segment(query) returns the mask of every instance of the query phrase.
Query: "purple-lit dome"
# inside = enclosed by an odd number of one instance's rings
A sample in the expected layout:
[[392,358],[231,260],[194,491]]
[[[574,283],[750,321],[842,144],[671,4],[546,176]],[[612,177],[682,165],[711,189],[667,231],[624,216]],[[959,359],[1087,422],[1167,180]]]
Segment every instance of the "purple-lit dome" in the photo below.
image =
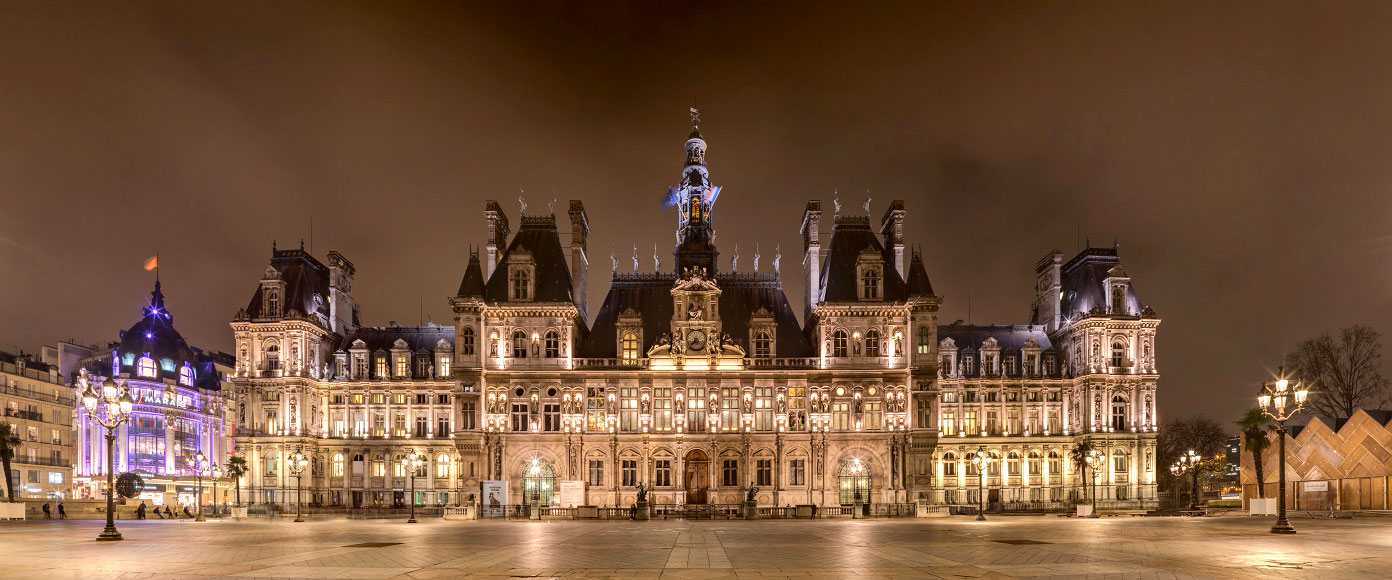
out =
[[186,362],[193,364],[196,360],[193,352],[179,332],[174,328],[172,315],[166,310],[159,282],[157,281],[148,306],[143,307],[143,318],[129,329],[122,333],[118,351],[125,372],[133,372],[124,367],[134,367],[135,361],[149,353],[150,358],[154,359],[160,376],[174,379],[178,379],[178,370]]

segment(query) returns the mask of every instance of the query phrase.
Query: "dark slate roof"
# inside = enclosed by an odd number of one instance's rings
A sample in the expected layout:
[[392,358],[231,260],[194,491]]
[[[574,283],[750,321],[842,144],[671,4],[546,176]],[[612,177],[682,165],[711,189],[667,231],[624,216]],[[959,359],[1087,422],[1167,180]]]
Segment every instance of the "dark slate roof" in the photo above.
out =
[[508,291],[507,266],[509,256],[520,251],[529,252],[536,266],[534,282],[535,291],[532,302],[572,302],[571,280],[567,253],[561,245],[554,215],[546,216],[523,216],[521,226],[501,256],[499,264],[485,284],[485,299],[491,302],[505,302],[509,300]]
[[[288,314],[292,308],[302,315],[319,315],[322,321],[327,322],[329,314],[329,304],[330,276],[329,269],[302,249],[274,250],[270,265],[278,271],[285,284],[285,299],[282,307],[284,313]],[[246,314],[252,318],[261,318],[262,300],[262,287],[258,286],[246,309]],[[320,298],[319,305],[316,309],[314,298],[317,294]]]
[[478,254],[476,250],[471,249],[469,261],[456,296],[464,297],[483,298],[485,289],[482,271]]
[[[643,354],[656,343],[662,335],[670,332],[674,306],[671,291],[677,279],[676,274],[647,274],[625,275],[616,275],[581,351],[584,358],[613,358],[617,356],[616,324],[620,315],[630,308],[641,317],[643,329]],[[723,332],[729,334],[744,350],[749,351],[749,326],[753,314],[761,307],[772,315],[776,329],[776,357],[804,357],[813,356],[801,328],[776,276],[753,274],[716,274],[716,282],[721,290],[719,305]]]
[[[939,326],[939,341],[951,338],[962,352],[975,352],[980,350],[983,342],[994,337],[1003,355],[1012,354],[1019,355],[1027,340],[1032,338],[1037,341],[1042,353],[1050,352],[1053,347],[1043,325],[975,325],[954,324]],[[1017,358],[1017,376],[1023,369],[1023,358]],[[1056,374],[1062,371],[1062,364],[1056,364],[1055,369]],[[982,369],[979,360],[976,368],[978,375]]]
[[[1095,306],[1105,308],[1106,300],[1104,281],[1109,275],[1109,271],[1121,263],[1116,248],[1087,248],[1063,266],[1061,275],[1062,293],[1060,312],[1065,317],[1072,317],[1078,312],[1088,313]],[[1140,315],[1142,307],[1133,285],[1128,285],[1126,311],[1129,315]]]
[[[224,353],[207,353],[196,348],[190,347],[173,325],[173,317],[166,307],[160,284],[157,280],[149,304],[143,308],[141,320],[120,334],[121,340],[113,345],[114,351],[122,360],[122,373],[135,374],[134,362],[147,354],[156,361],[159,378],[177,381],[180,369],[186,361],[194,371],[195,387],[217,391],[221,385],[221,375],[216,368],[218,362],[232,367],[235,359]],[[89,371],[104,376],[110,373],[110,351],[102,358],[106,364],[92,366]],[[174,371],[166,370],[163,364],[166,360],[173,364]],[[125,364],[127,357],[133,362],[129,365]]]
[[910,296],[934,296],[932,287],[920,254],[915,250],[912,255],[906,282],[907,291]]
[[822,301],[859,301],[858,282],[856,274],[856,264],[861,253],[868,250],[880,255],[884,259],[883,301],[901,301],[907,298],[907,287],[893,266],[893,259],[870,228],[868,216],[836,216],[821,275]]
[[340,349],[345,351],[354,348],[354,341],[362,340],[369,351],[385,350],[390,351],[398,339],[405,341],[412,352],[425,351],[433,351],[441,339],[452,345],[454,340],[454,327],[440,325],[429,322],[422,326],[411,326],[363,327],[345,338]]
[[0,351],[0,362],[12,364],[18,364],[22,361],[27,369],[40,373],[46,373],[56,370],[56,366],[46,363],[34,358],[30,354],[26,353],[19,355],[12,353]]

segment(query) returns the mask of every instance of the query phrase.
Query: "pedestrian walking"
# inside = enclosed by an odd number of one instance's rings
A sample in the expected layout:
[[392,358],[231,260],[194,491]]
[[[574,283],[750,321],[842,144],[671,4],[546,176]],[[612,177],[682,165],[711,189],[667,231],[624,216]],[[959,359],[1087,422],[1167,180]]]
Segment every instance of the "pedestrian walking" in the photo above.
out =
[[66,513],[64,503],[60,502],[57,507],[60,519],[66,519]]
[[46,502],[42,505],[42,512],[44,513],[45,519],[52,519],[50,503]]

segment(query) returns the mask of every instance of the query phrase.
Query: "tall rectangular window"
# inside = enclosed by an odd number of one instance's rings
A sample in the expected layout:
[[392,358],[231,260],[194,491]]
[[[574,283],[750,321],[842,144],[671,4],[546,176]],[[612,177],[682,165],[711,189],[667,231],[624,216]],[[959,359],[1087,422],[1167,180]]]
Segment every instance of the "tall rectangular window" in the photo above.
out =
[[721,486],[736,487],[740,485],[738,463],[737,459],[726,458],[722,460],[722,471]]
[[544,421],[543,430],[549,432],[557,432],[562,429],[561,418],[561,407],[559,403],[547,403],[543,405],[543,419]]
[[706,409],[705,388],[701,387],[689,387],[687,390],[687,417],[686,430],[692,432],[706,432]]
[[721,431],[737,431],[740,429],[739,410],[739,389],[731,387],[724,387],[720,389],[721,423]]
[[375,372],[376,378],[387,378],[388,375],[387,370],[387,358],[383,356],[375,358]]
[[879,430],[883,428],[883,422],[882,403],[879,401],[868,401],[864,403],[863,412],[863,429],[868,430]]
[[525,403],[515,403],[511,405],[511,430],[515,432],[525,432],[530,430],[529,411],[529,405]]
[[653,416],[654,430],[659,431],[670,431],[672,428],[672,388],[655,388],[653,391]]
[[774,429],[773,422],[773,387],[755,387],[755,406],[754,429],[761,431],[770,431]]
[[655,478],[654,487],[670,487],[672,478],[672,461],[668,459],[660,459],[655,461]]
[[459,418],[460,429],[471,430],[476,428],[476,405],[474,401],[461,402],[461,410]]
[[979,433],[977,428],[976,413],[975,411],[965,411],[963,414],[962,430],[968,435],[976,435]]
[[586,429],[593,432],[601,432],[607,430],[606,411],[604,389],[601,387],[588,387],[586,401],[587,424]]
[[756,459],[756,477],[755,486],[772,486],[772,459]]
[[955,413],[951,412],[943,412],[941,415],[940,427],[941,431],[944,436],[956,436],[956,430]]
[[806,388],[801,386],[791,386],[787,388],[788,405],[787,403],[788,417],[788,429],[791,431],[800,431],[806,429],[806,403],[805,396]]
[[621,404],[620,417],[620,429],[625,432],[634,432],[639,430],[639,389],[635,387],[624,387],[620,389]]
[[437,427],[435,437],[448,437],[451,431],[449,418],[444,417],[437,417]]
[[914,428],[927,428],[931,426],[932,409],[931,402],[927,397],[915,397],[915,404],[916,415]]
[[1017,434],[1021,433],[1020,414],[1020,409],[1009,409],[1007,412],[1007,427],[1009,434]]
[[788,486],[800,486],[805,485],[805,459],[793,459],[789,461],[789,475]]
[[631,487],[638,485],[638,479],[637,460],[633,459],[625,459],[621,461],[621,466],[622,486]]
[[832,405],[832,428],[836,430],[847,430],[852,427],[850,417],[850,403],[844,402],[834,402]]
[[998,426],[998,412],[993,410],[987,412],[985,429],[987,434],[991,435],[995,435],[999,433]]
[[593,459],[588,461],[588,477],[587,481],[589,486],[594,487],[601,487],[604,483],[604,465],[603,460]]

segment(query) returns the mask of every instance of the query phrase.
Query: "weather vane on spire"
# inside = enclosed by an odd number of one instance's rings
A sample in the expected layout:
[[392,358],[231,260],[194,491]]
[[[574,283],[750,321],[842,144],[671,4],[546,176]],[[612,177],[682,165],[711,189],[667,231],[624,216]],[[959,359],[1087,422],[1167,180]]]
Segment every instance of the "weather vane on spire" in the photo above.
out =
[[698,110],[694,105],[689,109],[692,123],[694,127],[699,125],[700,119],[700,114]]

